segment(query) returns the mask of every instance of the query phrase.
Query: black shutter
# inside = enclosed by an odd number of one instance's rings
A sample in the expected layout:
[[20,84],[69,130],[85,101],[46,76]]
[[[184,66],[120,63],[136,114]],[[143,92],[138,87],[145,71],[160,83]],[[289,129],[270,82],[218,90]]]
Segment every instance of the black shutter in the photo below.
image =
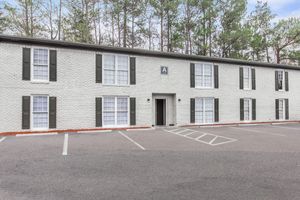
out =
[[195,123],[195,100],[196,99],[192,98],[190,100],[190,121],[191,123]]
[[239,70],[239,75],[240,89],[243,90],[244,89],[243,80],[243,67],[240,67]]
[[136,98],[130,98],[130,125],[136,125]]
[[218,65],[214,65],[214,88],[219,88],[219,74]]
[[22,129],[30,129],[30,96],[23,96],[22,99]]
[[289,79],[288,72],[285,72],[285,90],[288,91],[289,91]]
[[100,54],[96,54],[96,73],[95,71],[96,75],[96,83],[102,83],[102,55]]
[[244,119],[244,100],[242,97],[240,100],[240,120],[243,121]]
[[256,75],[255,70],[253,67],[251,70],[252,84],[252,90],[256,90]]
[[22,75],[23,73],[22,78],[22,80],[30,80],[31,70],[30,71],[31,67],[31,49],[29,48],[23,48],[23,62],[22,67],[23,65]]
[[276,120],[279,120],[279,99],[276,99],[275,102],[275,112]]
[[57,51],[55,50],[50,50],[50,81],[57,81]]
[[252,99],[252,120],[256,120],[256,99]]
[[279,89],[278,76],[278,71],[275,71],[275,91],[278,91]]
[[98,98],[96,98],[96,127],[102,127],[102,98],[100,97]]
[[195,65],[196,64],[192,63],[190,65],[190,86],[191,88],[195,88]]
[[289,99],[285,99],[285,119],[288,120],[289,120]]
[[52,128],[56,128],[56,120],[57,104],[57,98],[55,97],[49,97],[49,126],[50,130]]
[[216,98],[214,100],[214,110],[215,122],[219,122],[219,100],[220,99]]
[[135,85],[136,83],[136,58],[134,57],[130,57],[130,85]]

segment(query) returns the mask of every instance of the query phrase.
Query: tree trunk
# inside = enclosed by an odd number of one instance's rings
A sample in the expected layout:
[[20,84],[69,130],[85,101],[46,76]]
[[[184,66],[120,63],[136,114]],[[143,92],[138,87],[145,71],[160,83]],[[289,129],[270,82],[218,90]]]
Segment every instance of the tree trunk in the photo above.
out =
[[120,13],[118,13],[117,16],[117,21],[118,35],[118,45],[120,48],[121,44],[121,32],[120,17]]
[[123,12],[124,11],[123,26],[124,26],[123,29],[123,47],[127,47],[127,43],[126,45],[127,39],[127,4],[126,0],[124,2]]
[[135,42],[135,18],[133,14],[132,16],[132,25],[131,30],[132,28],[131,33],[131,41],[132,43],[131,48],[134,48]]
[[33,12],[33,4],[31,0],[30,2],[30,36],[33,37],[34,31],[34,27]]
[[281,60],[280,55],[280,50],[281,49],[277,48],[275,50],[276,59],[276,63],[279,64],[280,64]]
[[160,33],[160,50],[163,51],[164,51],[163,47],[164,49],[164,43],[163,39],[164,35],[163,30],[163,21],[164,23],[163,16],[163,11],[161,11],[161,14],[160,19],[161,17],[160,22],[160,30],[161,28]]
[[62,10],[62,0],[60,0],[59,7],[59,12],[58,27],[58,40],[61,40],[61,24]]
[[29,27],[29,10],[28,1],[25,1],[25,34],[26,36],[30,36]]
[[55,39],[53,34],[53,30],[52,15],[52,0],[49,0],[49,5],[50,3],[49,7],[50,11],[49,9],[49,18],[50,32],[50,36],[51,40]]

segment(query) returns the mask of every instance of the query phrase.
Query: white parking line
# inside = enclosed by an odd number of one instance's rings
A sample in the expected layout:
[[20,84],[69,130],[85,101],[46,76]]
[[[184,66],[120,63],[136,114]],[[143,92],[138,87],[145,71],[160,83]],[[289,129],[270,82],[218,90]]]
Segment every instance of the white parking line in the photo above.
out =
[[69,135],[67,134],[64,135],[64,139],[63,150],[62,155],[64,155],[64,156],[68,155],[67,150],[68,152],[68,139]]
[[265,132],[265,131],[252,130],[244,128],[232,127],[229,128],[240,130],[251,132],[258,133],[266,134],[270,135],[279,136],[286,136],[286,135],[274,133]]
[[112,132],[112,130],[95,130],[91,131],[79,131],[76,133],[105,133]]
[[[167,129],[164,129],[164,131],[170,133],[184,137],[188,139],[189,139],[209,145],[214,146],[215,146],[223,144],[237,141],[237,139],[230,138],[213,134],[200,131],[195,131],[188,129],[184,129],[186,130],[193,131],[192,133],[184,134],[179,134],[183,131],[179,131],[176,128],[177,132],[171,131]],[[192,134],[193,133],[202,133],[202,135],[196,138],[190,137],[188,136]],[[202,140],[200,139],[206,136],[214,136],[212,137],[214,138],[209,141]],[[215,143],[214,143],[218,138],[224,139],[228,141],[221,142]]]
[[16,134],[16,137],[33,136],[46,136],[55,135],[59,134],[56,132],[52,132],[54,133],[43,133],[29,134]]
[[124,137],[130,141],[143,150],[146,150],[144,147],[132,139],[128,136],[123,133],[124,132],[119,131],[120,134]]
[[126,131],[142,131],[155,130],[155,128],[138,128],[134,129],[126,129]]
[[2,137],[0,140],[0,142],[3,142],[6,138],[7,137]]
[[300,131],[300,128],[291,127],[287,127],[275,125],[271,126],[274,127],[278,127],[279,128],[292,130],[296,130]]

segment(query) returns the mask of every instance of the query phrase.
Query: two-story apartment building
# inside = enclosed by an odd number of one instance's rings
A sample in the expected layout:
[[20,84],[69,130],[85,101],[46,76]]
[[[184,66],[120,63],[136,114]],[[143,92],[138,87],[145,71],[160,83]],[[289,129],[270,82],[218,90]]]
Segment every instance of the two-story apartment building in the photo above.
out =
[[133,49],[111,47],[77,43],[0,35],[0,132],[47,130],[82,129],[153,126],[160,125],[170,126],[242,123],[250,123],[292,121],[300,121],[300,94],[299,90],[300,76],[300,68],[293,66],[254,62],[240,60],[198,56]]

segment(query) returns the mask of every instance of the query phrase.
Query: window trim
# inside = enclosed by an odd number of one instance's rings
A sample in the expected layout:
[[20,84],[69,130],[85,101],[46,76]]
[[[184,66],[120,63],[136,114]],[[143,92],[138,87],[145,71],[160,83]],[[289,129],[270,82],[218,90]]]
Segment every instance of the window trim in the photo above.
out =
[[[195,67],[195,71],[194,75],[195,81],[195,88],[198,89],[215,89],[214,80],[214,64],[212,63],[200,62],[196,62],[195,64],[194,62]],[[200,86],[196,84],[196,69],[197,65],[201,64],[202,66],[203,73],[202,77],[204,82],[204,67],[205,63],[207,65],[211,65],[212,73],[212,85],[209,87]]]
[[[247,66],[243,66],[243,90],[252,90],[252,67]],[[249,72],[249,88],[246,88],[245,85],[245,80],[244,82],[245,78],[245,75],[244,77],[245,70],[248,70]]]
[[[104,128],[114,128],[125,127],[129,127],[130,123],[130,100],[129,96],[115,95],[104,95],[106,96],[102,96],[102,124]],[[114,98],[115,102],[114,111],[115,114],[114,125],[105,125],[104,120],[104,98]],[[118,113],[117,106],[117,98],[127,98],[127,109],[128,107],[127,114],[127,124],[119,125],[117,123],[117,111]]]
[[[31,95],[30,96],[30,124],[31,130],[49,130],[49,104],[50,106],[49,101],[49,97],[51,97],[47,94],[33,94]],[[47,106],[48,122],[48,127],[46,128],[34,128],[33,123],[34,125],[33,120],[33,97],[37,97],[35,96],[40,96],[47,97]]]
[[[214,118],[215,120],[215,101],[213,101],[217,98],[213,97],[195,97],[195,122],[196,126],[198,123],[198,125],[209,124],[213,124],[215,123]],[[203,111],[202,117],[203,121],[202,123],[196,122],[196,111],[197,113],[196,107],[196,103],[198,99],[211,99],[212,101],[212,122],[206,122],[206,117],[205,117],[206,109],[205,110],[205,111]],[[204,101],[205,108],[206,108],[206,105]]]
[[[244,101],[242,102],[244,103],[243,108],[244,114],[243,112],[244,118],[243,122],[244,121],[245,122],[249,122],[253,121],[252,118],[252,98],[243,98]],[[245,120],[245,115],[246,117],[245,112],[245,101],[248,101],[249,99],[249,120]]]
[[[30,74],[31,72],[30,79],[33,84],[34,83],[49,83],[50,81],[50,49],[45,47],[38,47],[36,46],[31,48],[31,67]],[[49,79],[45,80],[34,79],[34,51],[36,49],[43,49],[48,51],[48,59],[47,57],[48,63],[48,78]]]
[[[111,86],[126,87],[130,86],[130,57],[132,56],[121,54],[106,53],[102,53],[102,81],[104,86]],[[105,77],[104,73],[105,69],[104,60],[105,62],[105,56],[110,56],[108,55],[115,56],[115,70],[114,68],[115,74],[115,82],[116,83],[112,84],[105,83]],[[118,61],[117,57],[119,56],[124,56],[128,57],[128,62],[127,69],[128,75],[127,84],[122,85],[117,83],[118,73],[117,74],[118,68]]]
[[282,72],[283,75],[281,76],[283,77],[282,80],[282,89],[279,89],[279,72],[278,75],[278,81],[277,79],[278,85],[278,91],[280,92],[284,92],[285,90],[285,71],[287,70],[281,69],[277,69],[274,71],[281,72]]

